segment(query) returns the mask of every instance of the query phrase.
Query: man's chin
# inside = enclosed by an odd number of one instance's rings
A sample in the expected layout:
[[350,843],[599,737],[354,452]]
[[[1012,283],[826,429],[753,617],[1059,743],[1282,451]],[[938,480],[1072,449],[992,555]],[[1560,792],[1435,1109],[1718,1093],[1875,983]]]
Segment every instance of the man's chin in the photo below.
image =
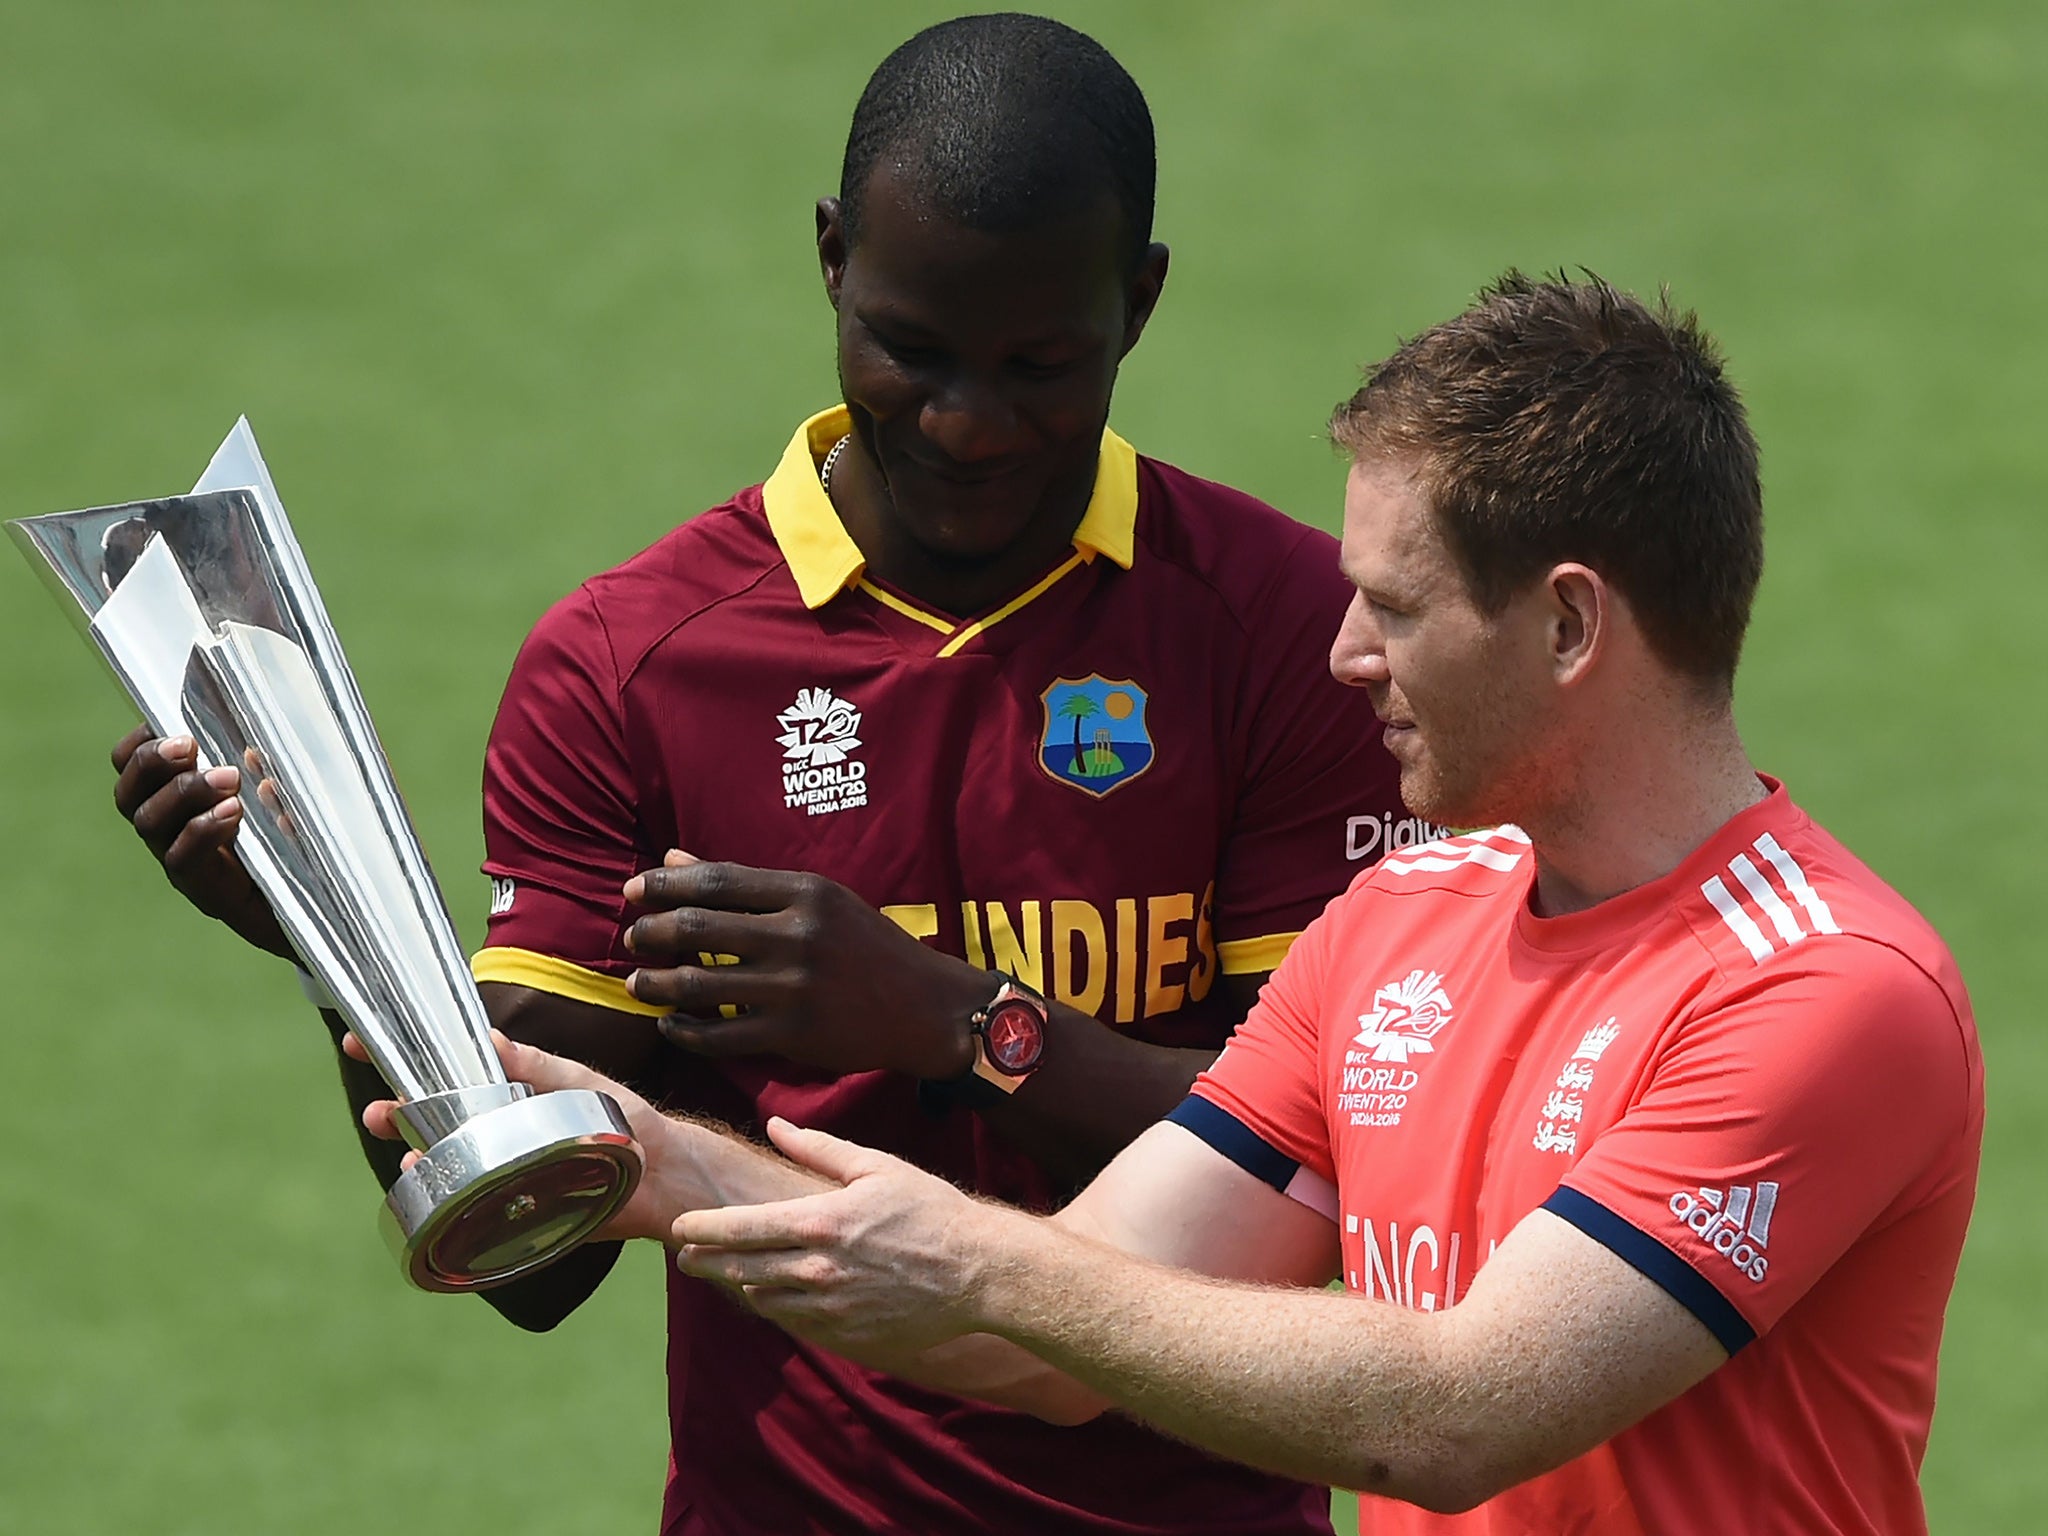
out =
[[1493,824],[1482,812],[1480,799],[1447,782],[1425,764],[1403,765],[1400,781],[1401,798],[1410,814],[1428,822],[1447,827],[1475,827]]
[[1019,543],[1029,526],[1029,516],[1015,517],[1000,511],[981,511],[969,517],[950,511],[935,512],[925,508],[905,509],[899,499],[897,506],[903,525],[919,548],[935,563],[946,568],[973,569],[1000,558]]

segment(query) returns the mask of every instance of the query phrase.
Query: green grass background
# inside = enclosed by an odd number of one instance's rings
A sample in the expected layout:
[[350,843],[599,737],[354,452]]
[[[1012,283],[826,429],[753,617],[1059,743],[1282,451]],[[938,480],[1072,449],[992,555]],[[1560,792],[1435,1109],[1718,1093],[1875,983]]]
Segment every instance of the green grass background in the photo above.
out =
[[[2048,240],[2048,22],[2038,4],[1283,4],[1057,6],[1117,50],[1150,94],[1163,144],[1159,232],[1176,250],[1164,307],[1123,378],[1116,421],[1140,446],[1332,526],[1342,481],[1319,426],[1362,362],[1455,307],[1502,265],[1584,264],[1639,289],[1667,281],[1725,340],[1766,450],[1771,559],[1740,692],[1753,751],[1948,934],[1976,994],[1992,1088],[1982,1196],[1952,1315],[1926,1493],[1938,1531],[2034,1530],[2048,1499],[2048,1337],[2037,1308],[2048,1243],[2036,1206],[2048,1115],[2038,879],[2043,863],[2044,322],[2038,271]],[[832,397],[830,333],[810,247],[812,198],[833,188],[846,117],[871,65],[938,8],[535,3],[366,5],[0,3],[0,516],[185,490],[239,411],[254,421],[467,938],[482,931],[476,764],[506,666],[524,630],[554,596],[768,469],[797,418]],[[407,1293],[372,1233],[373,1192],[339,1108],[325,1040],[287,974],[180,908],[109,808],[105,752],[130,713],[23,566],[2,556],[0,582],[0,1532],[652,1531],[665,1450],[657,1257],[644,1252],[555,1336],[518,1336],[476,1303]]]

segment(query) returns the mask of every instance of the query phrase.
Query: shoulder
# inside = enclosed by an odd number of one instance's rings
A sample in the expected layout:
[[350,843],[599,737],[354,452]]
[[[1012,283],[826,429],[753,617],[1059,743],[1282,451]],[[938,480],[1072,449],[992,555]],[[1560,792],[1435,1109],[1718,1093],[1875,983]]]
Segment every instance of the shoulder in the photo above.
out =
[[1791,807],[1791,814],[1754,836],[1680,893],[1680,912],[1729,980],[1739,982],[1754,976],[1772,977],[1822,965],[1831,970],[1884,976],[1917,971],[1961,1013],[1967,1013],[1967,1001],[1953,956],[1931,924],[1886,882],[1802,811]]
[[1681,913],[1713,960],[1718,977],[1701,998],[1697,1017],[1725,1015],[1749,1020],[1748,1052],[1806,1062],[1825,1057],[1841,1064],[1828,1073],[1860,1075],[1866,1068],[1933,1082],[1959,1072],[1971,1095],[1981,1094],[1981,1056],[1967,990],[1949,948],[1923,916],[1832,836],[1801,814],[1756,838],[1682,896]]
[[1338,568],[1338,543],[1332,535],[1300,522],[1251,495],[1142,455],[1138,459],[1139,499],[1135,542],[1147,556],[1211,592],[1217,604],[1246,628],[1271,623],[1274,603],[1341,609],[1350,591]]
[[729,602],[777,580],[794,592],[786,565],[768,527],[757,486],[684,522],[629,559],[589,578],[550,607],[535,626],[521,655],[557,655],[589,664],[601,658],[617,678],[624,679],[650,650],[678,629],[712,615]]

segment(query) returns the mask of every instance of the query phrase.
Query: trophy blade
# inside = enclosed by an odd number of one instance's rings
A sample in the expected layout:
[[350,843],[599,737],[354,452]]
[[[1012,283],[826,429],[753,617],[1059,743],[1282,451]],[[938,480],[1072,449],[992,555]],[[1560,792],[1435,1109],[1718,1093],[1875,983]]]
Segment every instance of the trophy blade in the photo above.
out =
[[287,623],[273,624],[256,617],[248,621],[289,634],[303,645],[355,757],[409,882],[433,913],[427,925],[439,969],[462,1007],[466,1028],[496,1073],[495,1052],[489,1041],[489,1021],[469,974],[468,960],[417,836],[356,680],[246,417],[240,418],[225,437],[197,484],[211,494],[232,479],[248,494],[269,570],[274,572]]
[[245,414],[240,417],[219,446],[193,489],[197,493],[243,487],[255,488],[272,503],[281,507],[282,503]]
[[311,956],[339,938],[337,959],[370,997],[358,1031],[381,1073],[409,1099],[490,1081],[496,1053],[480,1048],[443,976],[430,933],[440,905],[429,906],[409,878],[361,767],[330,710],[322,684],[304,650],[285,635],[230,621],[194,649],[184,692],[186,714],[212,754],[237,763],[244,773],[245,834],[266,844],[290,887],[273,904],[297,948],[302,924]]
[[[357,888],[377,893],[368,908],[405,932],[398,960],[376,948],[374,934],[289,916],[318,885],[288,841],[238,834],[237,850],[301,950],[301,957],[336,997],[367,1046],[380,1030],[389,1042],[387,1080],[407,1096],[504,1081],[468,964],[341,645],[247,420],[242,418],[221,442],[194,494],[10,521],[9,533],[159,735],[188,730],[187,661],[235,625],[269,636],[301,660],[291,677],[292,697],[320,701],[331,728],[323,740],[319,769],[302,772],[300,821],[311,823],[330,792],[348,797],[351,829],[390,850],[373,879],[357,869]],[[233,727],[232,688],[215,678],[207,731],[194,730],[205,761],[241,766],[240,752],[262,741],[246,717]],[[242,679],[257,694],[281,679],[257,669]],[[365,959],[358,943],[384,958]],[[417,1071],[397,1066],[417,1058]]]
[[88,631],[119,680],[139,707],[152,730],[161,737],[186,730],[181,696],[184,688],[185,657],[213,633],[165,540],[153,532],[141,554],[89,622]]

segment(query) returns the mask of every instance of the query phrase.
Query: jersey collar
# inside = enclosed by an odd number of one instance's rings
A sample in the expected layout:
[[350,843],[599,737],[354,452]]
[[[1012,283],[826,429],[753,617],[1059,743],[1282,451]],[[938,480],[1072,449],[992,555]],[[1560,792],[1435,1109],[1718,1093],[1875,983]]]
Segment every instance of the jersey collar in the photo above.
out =
[[[843,404],[814,416],[799,426],[776,468],[763,485],[763,502],[772,534],[795,579],[804,605],[815,610],[861,579],[865,562],[819,483],[818,465],[831,446],[852,429]],[[1099,554],[1127,570],[1134,560],[1137,478],[1135,449],[1114,432],[1104,429],[1092,497],[1072,538],[1075,548],[1090,559]]]

